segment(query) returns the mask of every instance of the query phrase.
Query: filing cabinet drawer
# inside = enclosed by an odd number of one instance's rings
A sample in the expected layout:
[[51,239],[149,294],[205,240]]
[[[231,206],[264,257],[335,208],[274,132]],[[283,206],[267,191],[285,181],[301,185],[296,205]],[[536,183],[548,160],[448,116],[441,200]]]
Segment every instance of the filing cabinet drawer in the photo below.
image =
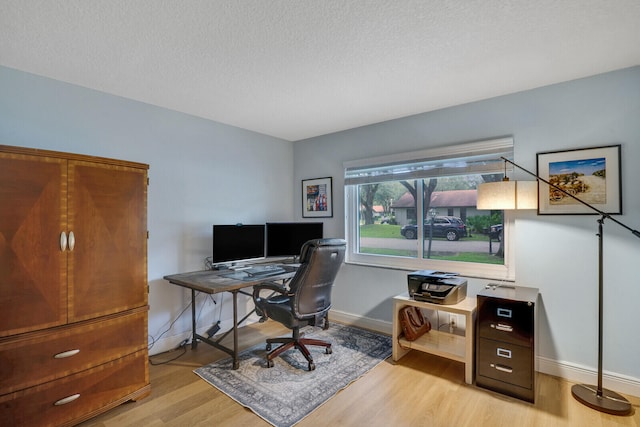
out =
[[478,296],[478,334],[480,337],[513,343],[518,345],[529,346],[533,344],[533,334],[534,314],[533,307],[529,302],[521,301],[512,301],[503,299]]
[[519,346],[510,343],[495,341],[480,337],[478,350],[480,363],[476,368],[479,376],[487,377],[528,389],[532,388],[533,379],[532,362],[532,351],[530,347]]
[[94,321],[90,321],[21,335],[6,339],[0,340],[0,395],[29,387],[87,369],[145,348],[147,307],[125,315],[110,316]]

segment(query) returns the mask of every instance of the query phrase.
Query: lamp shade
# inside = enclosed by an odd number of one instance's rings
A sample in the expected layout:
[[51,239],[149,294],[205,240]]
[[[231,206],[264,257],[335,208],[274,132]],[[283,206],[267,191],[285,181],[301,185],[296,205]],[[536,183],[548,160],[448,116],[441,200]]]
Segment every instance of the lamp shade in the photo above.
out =
[[480,184],[477,190],[477,209],[483,210],[504,210],[527,209],[537,209],[537,181],[513,181],[505,180],[505,181]]

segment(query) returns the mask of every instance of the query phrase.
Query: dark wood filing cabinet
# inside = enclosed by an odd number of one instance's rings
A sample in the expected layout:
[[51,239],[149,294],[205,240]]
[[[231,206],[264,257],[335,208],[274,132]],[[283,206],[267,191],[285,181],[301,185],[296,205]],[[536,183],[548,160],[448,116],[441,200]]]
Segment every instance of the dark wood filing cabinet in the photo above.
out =
[[505,285],[489,285],[477,294],[476,348],[476,385],[533,403],[535,399],[536,382],[535,363],[536,310],[538,294],[538,289],[525,287]]

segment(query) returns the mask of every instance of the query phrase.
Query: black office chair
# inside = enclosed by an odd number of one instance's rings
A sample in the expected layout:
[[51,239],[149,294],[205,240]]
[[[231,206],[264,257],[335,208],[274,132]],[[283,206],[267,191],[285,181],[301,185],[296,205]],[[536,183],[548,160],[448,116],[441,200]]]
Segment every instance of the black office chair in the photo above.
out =
[[[274,366],[273,359],[294,346],[305,356],[310,372],[316,368],[313,359],[306,345],[324,346],[326,354],[331,354],[331,343],[315,339],[305,338],[300,332],[300,328],[308,325],[328,327],[328,312],[331,307],[331,292],[335,278],[344,260],[346,241],[339,239],[315,239],[305,243],[301,250],[300,260],[301,264],[288,286],[270,282],[254,286],[253,298],[258,315],[262,316],[261,322],[269,318],[280,322],[292,331],[292,337],[287,337],[267,339],[267,367]],[[260,296],[261,291],[273,291],[270,296],[264,298]],[[273,343],[282,343],[279,347],[271,351]]]

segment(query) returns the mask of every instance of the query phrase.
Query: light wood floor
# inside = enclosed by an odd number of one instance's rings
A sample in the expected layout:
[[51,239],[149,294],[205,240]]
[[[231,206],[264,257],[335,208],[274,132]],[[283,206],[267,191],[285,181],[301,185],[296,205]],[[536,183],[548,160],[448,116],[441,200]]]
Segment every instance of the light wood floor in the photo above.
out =
[[[464,383],[464,368],[462,364],[438,357],[413,351],[396,363],[389,359],[343,390],[299,423],[298,427],[325,426],[471,426],[504,427],[581,426],[640,426],[640,399],[628,396],[634,407],[633,415],[623,417],[604,414],[578,403],[571,395],[571,383],[552,376],[538,374],[538,387],[535,405],[490,392]],[[195,352],[190,349],[180,358],[165,365],[150,366],[152,395],[140,401],[124,404],[81,425],[84,426],[127,427],[152,426],[271,426],[269,424],[194,374],[192,370],[227,355],[205,344],[200,344]],[[272,320],[263,324],[247,326],[241,329],[241,347],[245,348],[263,341],[268,337],[286,334],[286,330]],[[176,352],[151,357],[154,363],[171,358]]]

